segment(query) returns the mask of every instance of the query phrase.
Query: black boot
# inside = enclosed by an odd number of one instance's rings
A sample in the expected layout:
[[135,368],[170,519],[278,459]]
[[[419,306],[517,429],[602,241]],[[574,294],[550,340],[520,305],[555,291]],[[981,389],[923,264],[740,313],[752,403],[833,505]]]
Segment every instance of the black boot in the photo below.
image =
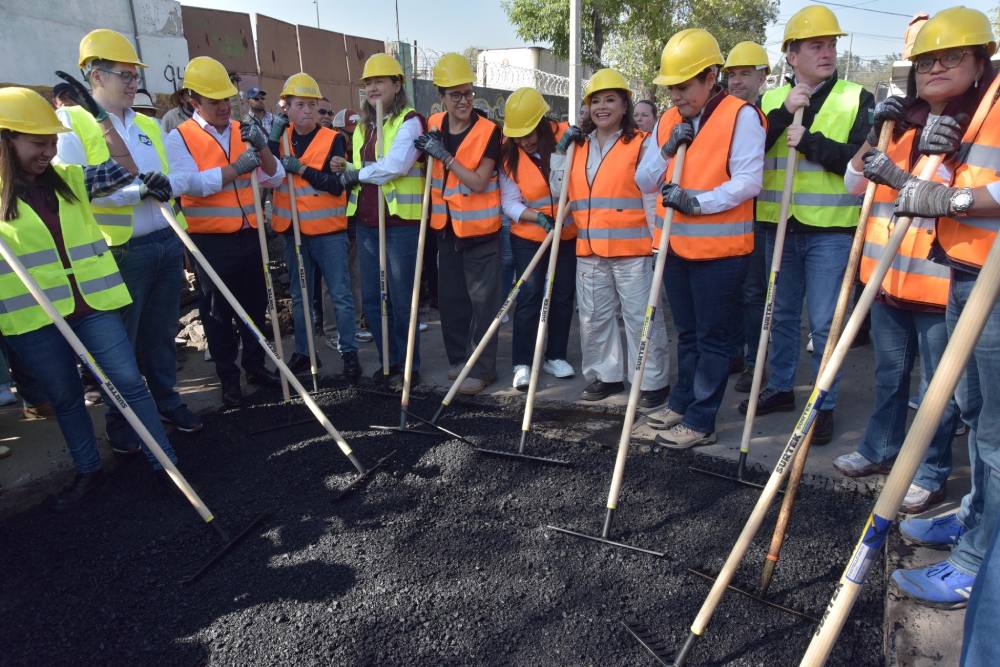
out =
[[54,497],[52,504],[53,509],[58,512],[65,512],[77,506],[94,495],[99,489],[103,487],[106,481],[103,470],[99,470],[89,473],[78,473],[71,485]]
[[349,380],[353,382],[360,378],[363,372],[359,360],[357,352],[346,352],[342,354],[343,368],[343,375]]
[[238,407],[242,404],[243,395],[239,379],[222,380],[222,400],[225,407],[233,408]]

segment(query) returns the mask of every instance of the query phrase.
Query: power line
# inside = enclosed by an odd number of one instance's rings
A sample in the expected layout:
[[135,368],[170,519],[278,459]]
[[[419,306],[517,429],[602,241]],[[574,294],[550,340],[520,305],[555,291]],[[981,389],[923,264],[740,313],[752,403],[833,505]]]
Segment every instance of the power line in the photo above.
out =
[[821,4],[838,7],[858,10],[887,15],[896,16],[907,18],[912,18],[911,15],[906,14],[868,8],[834,2],[827,0],[814,0]]

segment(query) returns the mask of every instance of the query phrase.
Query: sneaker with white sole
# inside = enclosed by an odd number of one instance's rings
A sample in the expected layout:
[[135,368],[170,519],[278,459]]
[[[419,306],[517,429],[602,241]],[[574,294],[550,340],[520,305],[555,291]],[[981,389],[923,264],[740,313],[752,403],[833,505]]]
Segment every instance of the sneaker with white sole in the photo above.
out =
[[523,391],[529,387],[530,379],[530,366],[521,364],[514,367],[514,370],[512,386],[515,389]]
[[898,592],[925,606],[942,609],[954,610],[966,607],[976,577],[960,571],[947,561],[943,561],[921,568],[896,570],[892,575],[891,580]]
[[339,352],[339,338],[331,336],[324,336],[324,343],[326,347],[336,352]]
[[646,421],[647,425],[654,430],[668,430],[680,423],[683,419],[684,415],[673,410],[666,406],[663,410],[649,414]]
[[899,511],[906,514],[919,514],[929,509],[943,500],[945,496],[945,490],[943,485],[936,490],[931,491],[911,482],[908,489]]
[[670,449],[681,450],[688,449],[697,446],[711,444],[715,443],[717,439],[714,432],[708,433],[697,431],[688,427],[681,423],[678,423],[665,433],[658,434],[655,439],[655,443]]
[[372,342],[374,338],[372,333],[366,329],[362,330],[358,330],[355,334],[355,340],[359,342]]
[[964,525],[959,521],[957,512],[934,518],[908,518],[899,523],[899,533],[907,543],[934,548],[949,548],[957,544],[962,535],[967,531]]
[[837,457],[833,462],[833,467],[844,475],[853,478],[864,477],[876,474],[888,474],[891,469],[891,463],[874,463],[858,452],[853,452]]
[[544,363],[542,370],[546,373],[557,378],[569,378],[575,376],[575,370],[566,360],[560,359],[547,359]]

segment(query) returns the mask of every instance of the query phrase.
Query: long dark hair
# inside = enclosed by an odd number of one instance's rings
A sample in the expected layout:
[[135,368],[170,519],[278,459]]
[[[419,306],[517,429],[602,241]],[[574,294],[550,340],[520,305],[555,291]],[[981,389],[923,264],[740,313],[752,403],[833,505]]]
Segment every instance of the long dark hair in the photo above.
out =
[[[635,136],[638,131],[634,118],[634,104],[628,91],[615,89],[614,91],[624,99],[626,108],[621,124],[621,134],[623,143],[629,143]],[[584,121],[581,128],[588,135],[595,130],[595,126],[588,112],[587,118]],[[588,111],[589,109],[589,100],[588,102]]]
[[[977,46],[972,49],[973,58],[982,66],[983,73],[976,85],[969,88],[964,92],[948,102],[944,112],[947,115],[967,114],[970,118],[974,114],[979,103],[996,76],[996,71],[984,46]],[[916,63],[911,66],[907,79],[907,91],[904,103],[907,110],[907,117],[912,120],[914,124],[922,125],[926,123],[926,117],[930,107],[927,102],[917,97],[916,74]]]
[[[556,144],[554,128],[554,122],[544,116],[535,129],[537,148],[543,170],[543,175],[548,176],[550,159]],[[502,144],[501,167],[517,182],[518,164],[521,151],[513,139],[509,138]]]
[[[0,131],[0,220],[8,222],[18,217],[18,205],[17,201],[26,188],[26,179],[22,172],[12,140],[19,133],[5,129]],[[36,181],[50,188],[66,201],[75,202],[76,198],[68,184],[59,176],[50,164],[42,174],[38,176]]]

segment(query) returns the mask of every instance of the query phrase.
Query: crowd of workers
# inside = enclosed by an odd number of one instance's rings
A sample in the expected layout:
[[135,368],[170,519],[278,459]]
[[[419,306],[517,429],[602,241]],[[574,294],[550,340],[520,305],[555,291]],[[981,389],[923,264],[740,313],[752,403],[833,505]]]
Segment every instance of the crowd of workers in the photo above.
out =
[[[991,57],[997,48],[988,19],[979,11],[956,6],[926,21],[912,42],[907,94],[878,103],[861,85],[837,78],[837,38],[844,34],[831,10],[817,4],[798,11],[787,23],[782,49],[792,76],[760,95],[771,67],[762,46],[738,43],[725,59],[714,37],[702,29],[684,29],[668,40],[655,83],[665,88],[670,107],[659,114],[654,100],[635,101],[626,78],[612,68],[596,71],[584,90],[585,108],[576,125],[554,120],[542,95],[528,87],[509,95],[502,128],[474,109],[474,74],[465,57],[446,53],[433,68],[443,110],[424,119],[408,102],[398,61],[383,53],[365,63],[363,108],[334,112],[313,78],[302,72],[287,79],[273,113],[257,87],[245,92],[237,112],[238,90],[222,64],[206,56],[190,60],[174,107],[158,123],[152,101],[137,97],[139,58],[126,36],[96,29],[81,41],[79,64],[88,86],[72,80],[54,89],[53,105],[28,88],[0,88],[0,235],[169,458],[175,458],[163,424],[195,434],[203,425],[177,394],[175,344],[185,261],[181,239],[168,222],[171,212],[253,322],[246,322],[201,263],[194,262],[202,321],[226,406],[241,405],[242,384],[279,385],[253,330],[263,330],[268,309],[255,189],[270,192],[272,232],[285,236],[289,275],[317,276],[328,296],[328,332],[349,379],[362,375],[357,343],[372,340],[390,364],[372,376],[398,388],[407,351],[413,277],[419,261],[437,272],[436,301],[452,380],[486,332],[508,291],[554,228],[562,189],[568,201],[553,281],[543,372],[563,379],[577,373],[568,360],[572,314],[578,315],[586,400],[597,401],[624,390],[639,351],[653,275],[653,259],[668,212],[672,217],[662,284],[677,335],[676,383],[669,385],[668,331],[659,318],[647,333],[641,402],[662,446],[681,449],[715,442],[716,418],[731,373],[741,372],[735,390],[750,392],[767,293],[773,316],[765,383],[755,413],[793,410],[804,301],[818,371],[868,182],[877,183],[858,280],[869,282],[898,215],[915,217],[871,310],[876,405],[857,449],[833,463],[846,476],[887,473],[903,443],[913,365],[920,359],[922,393],[935,369],[995,237],[1000,206],[1000,112]],[[896,590],[924,603],[945,608],[998,605],[1000,568],[994,558],[1000,493],[1000,311],[995,305],[962,380],[903,503],[904,512],[919,513],[941,500],[951,468],[952,438],[961,421],[967,427],[973,486],[958,512],[933,519],[907,518],[899,530],[912,543],[952,549],[940,564],[893,573]],[[105,481],[75,355],[40,303],[7,261],[0,264],[0,331],[22,396],[56,416],[77,470],[75,482],[53,501],[63,511],[90,497]],[[513,316],[513,387],[528,387],[546,274],[536,270],[521,289]],[[286,362],[295,373],[310,372],[312,309],[293,284],[295,351]],[[120,412],[117,401],[108,400],[107,436],[117,454],[144,452],[157,472],[161,467]],[[996,654],[985,613],[968,615],[966,651],[972,664],[988,664]],[[494,338],[458,390],[478,394],[497,378]],[[779,273],[768,285],[791,151],[797,152]],[[437,251],[419,256],[418,242],[427,164],[431,163],[429,224]],[[813,433],[814,445],[831,441],[837,386],[824,399]],[[935,154],[944,160],[930,181],[913,176]],[[418,329],[412,355],[416,382],[421,361]],[[887,122],[892,128],[886,149],[875,148]],[[381,285],[380,244],[385,244],[385,285]],[[14,401],[8,378],[0,402]],[[966,130],[978,110],[987,120]]]

